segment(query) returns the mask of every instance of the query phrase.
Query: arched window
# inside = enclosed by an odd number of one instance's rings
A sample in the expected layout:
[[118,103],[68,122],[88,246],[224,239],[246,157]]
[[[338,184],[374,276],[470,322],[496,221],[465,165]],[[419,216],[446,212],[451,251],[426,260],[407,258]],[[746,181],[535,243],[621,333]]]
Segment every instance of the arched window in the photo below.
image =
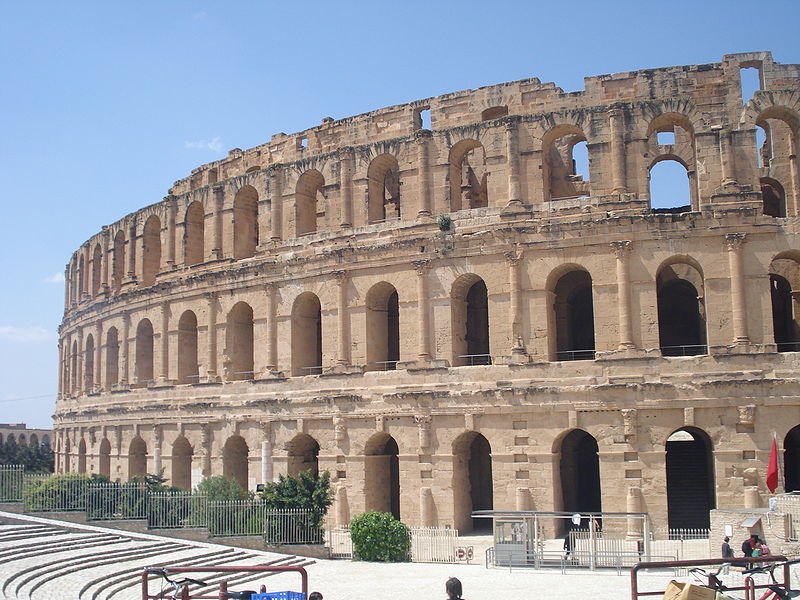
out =
[[202,203],[195,201],[189,205],[185,215],[184,228],[184,257],[185,265],[189,266],[201,263],[204,259],[204,225],[205,217]]
[[304,292],[298,296],[293,305],[291,321],[292,335],[291,351],[292,359],[292,376],[298,376],[320,374],[322,370],[322,334],[321,307],[319,299],[314,293]]
[[494,509],[493,498],[493,484],[492,451],[488,440],[480,433],[471,431],[461,434],[453,443],[453,461],[452,482],[454,514],[454,527],[461,532],[468,532],[482,528],[491,527],[491,519],[472,518],[472,512],[480,510],[490,510]]
[[80,441],[78,448],[78,473],[86,473],[86,443],[83,437]]
[[370,164],[367,174],[368,180],[368,218],[370,223],[380,222],[386,220],[401,218],[399,165],[395,157],[388,154],[382,154],[374,159]]
[[120,230],[115,234],[114,240],[112,264],[112,270],[113,286],[115,291],[118,291],[125,275],[125,236],[124,231]]
[[688,177],[688,172],[684,164],[676,158],[668,155],[659,158],[650,168],[648,173],[651,209],[655,213],[673,213],[677,214],[692,211],[691,182]]
[[81,251],[81,255],[79,259],[78,266],[78,291],[76,297],[79,303],[87,292],[86,283],[86,266],[83,254],[83,251]]
[[[762,192],[764,196],[764,214],[772,216],[786,216],[787,200],[782,187],[792,181],[792,172],[797,169],[798,144],[800,133],[800,114],[781,106],[772,106],[763,111],[757,117],[754,124],[764,131],[764,141],[759,151],[761,160]],[[800,184],[795,183],[791,192],[794,198],[794,206],[800,205]],[[764,191],[765,183],[771,188]],[[776,199],[775,195],[783,200]]]
[[129,446],[128,459],[128,467],[129,479],[136,477],[144,477],[147,473],[147,447],[144,441],[141,437],[137,436],[131,442]]
[[800,325],[798,321],[798,310],[796,306],[797,301],[792,291],[800,288],[800,257],[795,253],[787,253],[776,256],[770,264],[770,286],[774,339],[779,352],[794,352],[800,350]]
[[491,363],[489,330],[488,293],[484,281],[475,274],[467,274],[460,277],[453,283],[451,294],[451,315],[453,332],[452,336],[453,350],[452,365],[457,366],[487,365]]
[[494,106],[486,109],[482,111],[481,116],[481,121],[488,121],[500,118],[508,115],[508,106]]
[[244,438],[238,435],[232,435],[226,442],[223,448],[223,476],[237,481],[245,491],[249,488],[248,480],[249,478],[248,469],[248,464],[249,448]]
[[666,472],[668,511],[668,524],[670,529],[687,528],[705,529],[709,527],[709,511],[716,508],[713,459],[711,440],[705,432],[693,427],[684,427],[670,435],[666,443]]
[[253,310],[247,303],[239,302],[229,312],[227,320],[227,345],[226,354],[229,362],[225,366],[228,381],[254,379],[254,349],[253,326]]
[[400,358],[399,307],[397,290],[390,283],[382,282],[372,287],[368,292],[366,298],[366,328],[367,364],[364,370],[394,370]]
[[111,475],[110,462],[111,446],[110,441],[104,437],[100,444],[99,451],[99,474],[108,477]]
[[368,441],[365,447],[365,480],[364,484],[366,511],[390,512],[397,520],[401,519],[400,502],[400,477],[398,456],[399,452],[397,443],[393,437],[385,433],[376,433]]
[[296,236],[316,232],[319,227],[319,220],[325,216],[325,198],[323,194],[325,183],[323,175],[319,171],[311,170],[302,174],[298,180],[295,196],[295,204]]
[[171,485],[179,488],[188,490],[192,488],[191,473],[191,465],[193,453],[193,449],[187,438],[183,436],[179,436],[172,445],[171,472]]
[[73,395],[77,395],[79,392],[78,380],[79,375],[78,370],[78,349],[77,342],[73,342],[72,348],[71,359],[71,391]]
[[248,258],[254,256],[259,241],[258,222],[258,194],[252,186],[245,186],[238,191],[234,199],[233,210],[234,229],[233,234],[234,258],[239,259]]
[[659,115],[649,124],[647,132],[647,151],[646,156],[651,157],[648,177],[651,211],[657,213],[672,213],[677,214],[699,209],[694,174],[696,170],[696,156],[694,130],[690,121],[685,115],[670,112]]
[[191,311],[185,311],[180,318],[178,326],[178,379],[179,383],[197,383],[199,379],[198,358],[198,343],[197,320],[195,313]]
[[593,312],[592,279],[587,271],[576,268],[559,277],[553,289],[554,299],[552,317],[554,322],[550,330],[555,332],[555,346],[554,359],[558,361],[579,360],[593,360],[595,353],[595,330]]
[[151,215],[145,223],[143,231],[143,249],[142,286],[150,286],[154,284],[156,276],[160,269],[161,259],[161,222],[157,216]]
[[92,296],[96,296],[100,290],[102,266],[102,250],[99,244],[95,244],[93,252],[92,265],[92,287],[91,292]]
[[[543,138],[543,160],[542,167],[545,186],[545,200],[552,200],[572,198],[590,195],[590,182],[588,178],[588,154],[585,148],[586,136],[578,127],[570,125],[560,125],[547,132]],[[581,173],[578,168],[587,170]]]
[[787,217],[785,192],[783,186],[775,180],[770,178],[762,177],[760,181],[763,203],[763,214],[768,216],[779,217]]
[[110,387],[119,382],[119,346],[118,331],[115,327],[111,327],[107,332],[105,369],[106,367],[106,385]]
[[306,434],[300,433],[295,436],[289,443],[287,447],[288,453],[288,460],[287,471],[290,476],[297,477],[301,472],[310,471],[313,477],[318,477],[319,473],[318,457],[320,449],[319,443],[312,437]]
[[89,334],[86,341],[84,359],[84,388],[88,394],[94,390],[95,370],[95,345],[93,335]]
[[586,513],[601,512],[601,486],[597,440],[592,435],[581,429],[573,429],[562,439],[558,453],[559,457],[558,467],[561,486],[561,511],[573,513]]
[[136,360],[135,365],[136,383],[140,385],[148,385],[154,382],[154,363],[153,350],[154,346],[153,342],[154,336],[152,324],[148,319],[143,319],[138,323],[136,334]]
[[489,206],[488,189],[488,170],[483,145],[477,140],[468,139],[460,141],[451,148],[449,160],[450,194],[450,210],[455,211],[459,210],[485,207]]
[[[29,442],[30,447],[34,447],[34,448],[39,446],[39,442],[37,434],[33,433],[31,433],[30,438],[30,444]],[[2,444],[2,440],[0,438],[0,444]]]
[[660,347],[663,356],[687,356],[707,353],[705,308],[703,297],[703,277],[698,267],[683,262],[677,262],[661,266],[656,277]]

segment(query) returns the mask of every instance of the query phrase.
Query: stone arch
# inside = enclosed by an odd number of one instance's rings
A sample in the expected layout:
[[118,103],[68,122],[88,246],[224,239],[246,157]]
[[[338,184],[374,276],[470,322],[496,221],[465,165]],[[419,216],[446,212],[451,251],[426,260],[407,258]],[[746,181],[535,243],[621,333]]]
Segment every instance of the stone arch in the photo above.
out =
[[128,471],[129,479],[136,477],[144,477],[147,473],[147,447],[145,442],[138,434],[130,443],[128,453]]
[[227,381],[254,379],[254,348],[253,311],[249,304],[242,302],[237,302],[228,314],[226,326],[226,349],[225,370]]
[[109,329],[106,334],[105,371],[105,385],[109,387],[119,383],[119,337],[117,328],[112,326]]
[[[707,118],[701,113],[690,99],[671,98],[665,100],[648,102],[643,105],[642,114],[642,123],[648,123],[648,128],[644,135],[648,137],[653,133],[655,127],[662,126],[671,119],[682,122],[694,136],[697,132],[706,132],[710,129]],[[662,115],[667,117],[662,119]]]
[[550,314],[551,324],[549,328],[551,339],[551,360],[563,361],[580,360],[593,360],[595,355],[595,333],[592,277],[586,269],[579,265],[569,264],[561,267],[553,271],[548,278],[547,290],[551,293],[552,307]]
[[787,217],[786,196],[783,185],[775,179],[767,177],[761,177],[759,181],[762,195],[763,207],[762,211],[764,215],[776,217]]
[[713,448],[711,440],[706,432],[696,427],[682,427],[671,434],[665,443],[666,457],[666,478],[669,528],[709,528],[709,511],[716,508],[713,456]]
[[93,251],[92,264],[91,291],[92,297],[97,296],[100,290],[102,267],[102,250],[100,244],[95,244]]
[[800,289],[800,255],[797,251],[782,252],[774,257],[769,266],[770,291],[774,338],[779,352],[792,352],[800,350],[800,309],[797,304],[798,300],[794,291]]
[[321,172],[312,169],[303,173],[298,179],[295,195],[295,224],[297,236],[316,232],[319,226],[318,222],[319,216],[324,216],[325,200],[323,192],[325,180]]
[[99,448],[98,466],[99,474],[108,477],[111,475],[110,461],[111,449],[111,443],[107,438],[103,438],[100,443]]
[[381,154],[371,161],[367,171],[368,187],[368,221],[372,223],[401,218],[401,186],[399,165],[396,157],[390,154]]
[[321,305],[318,297],[310,292],[303,292],[294,300],[291,317],[291,370],[293,376],[299,376],[317,374],[321,373],[322,365],[322,341]]
[[45,434],[42,438],[42,445],[50,447],[50,439],[49,435]]
[[288,458],[287,467],[287,472],[289,476],[296,477],[302,472],[310,470],[311,474],[315,478],[319,476],[319,466],[318,457],[320,449],[319,443],[310,435],[303,433],[297,433],[287,445],[287,454]]
[[508,106],[504,105],[494,106],[484,109],[481,113],[481,121],[488,121],[497,119],[508,115],[509,111]]
[[593,513],[602,511],[602,500],[599,460],[599,448],[596,438],[583,429],[573,429],[559,436],[554,445],[554,451],[558,456],[557,468],[558,472],[554,475],[560,483],[560,498],[556,496],[556,502],[560,502],[560,510],[573,513]]
[[464,533],[489,525],[492,521],[488,519],[472,519],[472,511],[494,509],[493,493],[492,456],[491,445],[485,436],[475,431],[467,431],[456,438],[452,444],[453,458],[453,478],[452,485],[453,495],[454,527]]
[[692,258],[685,256],[675,256],[662,263],[657,272],[656,281],[660,348],[663,356],[689,356],[707,353],[706,328],[706,310],[704,296],[703,273],[698,263]]
[[394,370],[400,358],[399,296],[396,289],[392,284],[382,281],[371,287],[365,297],[366,321],[366,349],[367,363],[365,367],[366,371],[381,370]]
[[112,260],[112,282],[115,293],[120,287],[124,279],[126,270],[125,259],[125,247],[126,241],[124,231],[121,229],[117,231],[114,237]]
[[142,385],[148,385],[154,381],[154,334],[152,325],[149,319],[144,318],[138,323],[136,332],[135,349],[135,357],[136,383]]
[[459,276],[453,283],[451,289],[452,357],[452,366],[466,366],[491,364],[489,325],[488,292],[484,279],[472,273]]
[[783,465],[784,489],[785,493],[800,491],[800,424],[793,427],[788,431],[783,440]]
[[197,317],[193,311],[187,310],[181,315],[178,325],[178,383],[199,383],[198,353],[198,330]]
[[587,142],[587,138],[582,128],[576,124],[560,124],[548,130],[542,138],[542,170],[544,181],[545,200],[564,199],[590,195],[590,181],[586,180],[576,173],[575,162],[573,158],[573,150],[577,143]]
[[248,258],[254,256],[259,241],[258,220],[258,205],[259,197],[257,191],[251,186],[247,185],[238,190],[233,201],[233,241],[234,259]]
[[204,262],[205,230],[205,215],[203,205],[200,201],[193,201],[187,208],[184,218],[184,265],[190,266]]
[[364,485],[365,507],[367,511],[389,512],[400,521],[401,516],[400,495],[399,450],[396,440],[389,434],[382,432],[377,432],[370,437],[365,446],[365,480]]
[[246,491],[249,487],[248,480],[249,476],[248,471],[248,464],[249,448],[244,438],[239,435],[232,435],[227,440],[223,448],[223,476],[236,480]]
[[193,449],[190,443],[186,437],[182,435],[175,439],[172,445],[171,466],[171,485],[183,489],[192,489],[191,464],[192,466]]
[[87,449],[85,440],[81,437],[78,447],[78,473],[86,473],[87,469],[87,465],[86,458]]
[[[39,446],[39,441],[38,437],[36,433],[31,433],[29,439],[29,446],[35,448]],[[0,444],[2,444],[2,442],[0,439]]]
[[95,343],[93,334],[89,334],[86,339],[84,354],[84,388],[88,394],[94,391],[95,372]]
[[454,144],[449,151],[450,211],[485,207],[489,206],[488,187],[488,179],[489,173],[486,161],[486,154],[483,144],[476,139],[463,139]]
[[143,249],[142,282],[142,286],[152,286],[155,282],[156,276],[160,270],[161,260],[161,220],[155,215],[150,215],[146,221],[143,230],[142,237]]

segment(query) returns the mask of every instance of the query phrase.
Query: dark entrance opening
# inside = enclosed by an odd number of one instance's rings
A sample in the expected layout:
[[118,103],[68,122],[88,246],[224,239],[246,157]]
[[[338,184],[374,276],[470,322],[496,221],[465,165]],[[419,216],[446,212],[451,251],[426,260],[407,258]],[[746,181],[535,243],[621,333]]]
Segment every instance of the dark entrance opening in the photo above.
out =
[[[491,448],[487,439],[478,433],[473,440],[469,448],[468,470],[469,474],[471,502],[473,511],[486,510],[493,510],[493,502]],[[483,530],[491,528],[491,519],[485,519],[473,518],[473,530]]]
[[559,468],[562,492],[562,502],[563,510],[574,513],[580,513],[601,512],[601,487],[599,466],[598,445],[596,439],[588,433],[582,430],[576,429],[569,433],[562,442]]
[[470,287],[466,296],[467,311],[466,322],[467,364],[472,365],[484,365],[491,364],[491,358],[489,354],[489,322],[487,289],[484,281],[479,280]]
[[800,491],[800,424],[791,429],[787,434],[784,439],[783,445],[784,449],[783,453],[784,461],[784,487],[786,492]]
[[791,285],[788,280],[779,275],[770,274],[770,283],[774,338],[779,352],[798,351],[797,330],[793,315],[793,302]]
[[561,277],[555,287],[556,344],[557,344],[556,360],[560,361],[575,360],[593,360],[595,353],[595,338],[593,314],[592,279],[588,272],[575,270],[568,273]]
[[387,307],[387,363],[386,368],[392,370],[396,368],[396,363],[400,360],[399,351],[399,304],[398,295],[395,290],[388,298]]
[[367,443],[365,450],[365,490],[367,509],[390,513],[400,521],[400,496],[399,449],[394,438],[386,434],[376,434]]
[[686,280],[677,278],[658,282],[658,308],[660,347],[663,356],[685,356],[706,354],[705,327],[700,315],[700,306],[697,290],[694,285]]
[[666,443],[666,467],[668,514],[668,524],[670,529],[697,528],[701,529],[710,527],[709,511],[715,507],[714,480],[711,446],[708,436],[700,430],[692,428],[686,428],[677,431],[670,436]]

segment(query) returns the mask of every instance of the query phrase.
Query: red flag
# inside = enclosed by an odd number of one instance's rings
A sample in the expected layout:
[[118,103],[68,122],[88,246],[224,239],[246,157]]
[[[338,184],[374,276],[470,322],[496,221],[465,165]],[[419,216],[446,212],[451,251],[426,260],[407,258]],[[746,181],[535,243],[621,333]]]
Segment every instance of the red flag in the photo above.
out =
[[777,445],[776,440],[774,437],[771,449],[766,477],[766,484],[770,492],[773,494],[778,484],[778,466]]

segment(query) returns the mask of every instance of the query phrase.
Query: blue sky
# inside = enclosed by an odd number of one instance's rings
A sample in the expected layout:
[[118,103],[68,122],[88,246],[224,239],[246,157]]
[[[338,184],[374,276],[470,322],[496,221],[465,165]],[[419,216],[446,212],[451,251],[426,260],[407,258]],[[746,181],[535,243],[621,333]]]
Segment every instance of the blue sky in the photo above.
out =
[[223,157],[231,147],[248,148],[267,141],[274,133],[298,131],[320,123],[323,117],[339,118],[442,93],[530,77],[553,81],[567,92],[582,89],[584,76],[663,66],[717,62],[727,53],[770,49],[778,62],[800,63],[799,5],[796,0],[753,2],[727,1],[683,2],[432,2],[206,2],[10,1],[0,2],[0,163],[4,222],[0,239],[0,422],[26,422],[32,426],[49,426],[54,407],[57,376],[57,329],[63,310],[63,270],[72,252],[103,225],[162,198],[174,180],[187,176],[193,167]]

